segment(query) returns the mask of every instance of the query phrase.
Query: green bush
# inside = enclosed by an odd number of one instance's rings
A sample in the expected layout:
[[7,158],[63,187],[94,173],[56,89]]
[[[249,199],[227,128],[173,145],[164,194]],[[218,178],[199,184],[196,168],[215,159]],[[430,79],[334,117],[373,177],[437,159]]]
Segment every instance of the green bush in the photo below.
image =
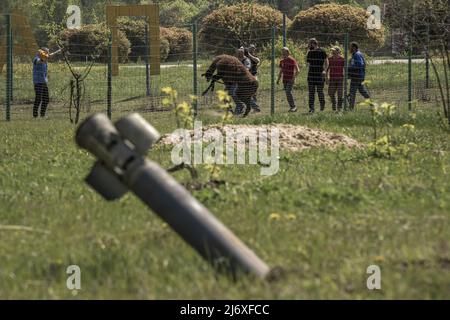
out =
[[220,7],[205,17],[202,22],[200,32],[200,40],[202,48],[208,51],[210,50],[217,53],[229,53],[241,46],[247,46],[252,43],[262,46],[270,41],[272,27],[276,26],[280,35],[281,33],[283,16],[281,12],[269,6],[247,3],[241,3],[236,5]]
[[181,28],[173,27],[169,28],[161,27],[160,30],[161,38],[167,39],[169,46],[169,60],[179,60],[186,59],[192,57],[192,48],[193,40],[191,31]]
[[[136,61],[144,59],[146,54],[145,37],[145,21],[141,19],[136,19],[125,17],[123,17],[118,20],[119,29],[124,32],[131,45],[131,51],[129,55],[129,60],[136,62]],[[170,48],[169,45],[169,41],[165,38],[161,37],[160,42],[160,57],[161,61],[165,61],[168,57]]]
[[338,41],[342,43],[344,39],[344,34],[349,32],[350,41],[357,41],[367,49],[375,50],[384,45],[384,27],[379,30],[371,30],[367,29],[367,25],[368,13],[364,9],[350,5],[328,4],[321,4],[312,7],[307,10],[299,12],[293,21],[289,28],[289,37],[298,40],[304,40],[308,38],[315,37],[325,46]]
[[[60,33],[58,38],[64,45],[69,52],[71,60],[76,61],[84,61],[93,55],[95,56],[100,55],[98,59],[99,62],[108,62],[108,45],[110,32],[104,23],[97,25],[85,25],[78,29],[71,30],[67,29]],[[130,52],[130,43],[123,32],[119,30],[118,35],[118,41],[119,61],[123,63],[128,61],[128,56]],[[53,39],[49,46],[54,46],[55,44]]]
[[169,56],[170,50],[170,44],[167,38],[161,37],[160,38],[160,61],[163,62],[167,60]]

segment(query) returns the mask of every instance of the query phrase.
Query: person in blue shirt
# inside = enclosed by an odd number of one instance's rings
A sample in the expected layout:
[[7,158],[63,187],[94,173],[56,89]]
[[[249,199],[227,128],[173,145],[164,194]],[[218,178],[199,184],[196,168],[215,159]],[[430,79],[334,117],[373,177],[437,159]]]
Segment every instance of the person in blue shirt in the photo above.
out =
[[48,59],[62,50],[59,50],[51,54],[48,48],[41,48],[33,60],[33,80],[35,92],[35,100],[33,108],[33,117],[37,118],[40,113],[40,117],[45,117],[47,108],[49,101],[48,78]]
[[366,63],[363,54],[359,50],[359,46],[357,42],[352,42],[350,46],[350,50],[352,55],[351,59],[348,73],[351,80],[350,87],[350,109],[353,110],[355,105],[356,99],[356,94],[358,90],[362,96],[367,99],[370,99],[370,95],[367,89],[364,85],[365,78],[366,74]]

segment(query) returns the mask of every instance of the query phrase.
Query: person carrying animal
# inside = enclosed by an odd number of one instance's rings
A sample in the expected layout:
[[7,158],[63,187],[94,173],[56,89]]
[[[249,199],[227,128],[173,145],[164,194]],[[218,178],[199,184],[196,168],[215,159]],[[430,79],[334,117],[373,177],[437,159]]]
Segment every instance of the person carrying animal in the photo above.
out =
[[257,56],[256,51],[256,45],[252,44],[251,44],[248,49],[246,53],[246,55],[251,61],[252,65],[250,71],[251,74],[257,78],[258,71],[259,67],[261,64],[261,59]]
[[241,114],[244,106],[246,107],[243,116],[247,116],[251,109],[252,101],[252,97],[255,96],[258,88],[258,81],[241,62],[237,57],[224,54],[216,57],[213,61],[208,69],[202,76],[205,76],[207,81],[212,83],[208,87],[203,94],[204,95],[210,90],[214,90],[214,84],[220,80],[222,81],[226,89],[236,104],[235,114]]
[[[250,52],[246,49],[242,47],[242,48],[238,49],[236,55],[239,60],[240,60],[247,70],[257,79],[256,74],[252,74],[252,69],[254,64],[253,60],[248,56]],[[255,113],[256,112],[261,112],[261,110],[258,104],[257,103],[257,99],[255,95],[251,100],[251,106]]]

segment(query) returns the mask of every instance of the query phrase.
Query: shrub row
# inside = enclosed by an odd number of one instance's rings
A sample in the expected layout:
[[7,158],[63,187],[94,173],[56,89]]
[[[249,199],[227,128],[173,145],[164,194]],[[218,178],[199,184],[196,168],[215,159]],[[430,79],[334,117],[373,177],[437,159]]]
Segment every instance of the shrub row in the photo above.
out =
[[367,48],[375,50],[383,46],[385,39],[385,28],[368,30],[367,23],[369,16],[365,9],[349,5],[342,5],[331,3],[333,4],[323,4],[314,6],[307,10],[300,12],[294,19],[288,30],[288,36],[297,41],[303,41],[313,36],[320,40],[324,46],[332,44],[336,42],[343,42],[345,33],[349,34],[350,40],[359,42]]
[[[256,43],[260,47],[267,47],[271,39],[271,31],[274,26],[278,29],[278,37],[281,33],[283,17],[281,12],[269,6],[243,2],[236,5],[222,6],[208,15],[201,21],[199,38],[200,46],[204,52],[229,53],[241,46],[247,46],[252,43]],[[328,46],[337,42],[343,43],[345,33],[349,33],[351,39],[360,42],[367,49],[376,50],[384,45],[384,28],[377,30],[368,30],[367,25],[368,16],[365,10],[355,6],[334,4],[315,5],[307,10],[300,12],[292,21],[288,19],[288,35],[291,46],[303,46],[306,39],[314,36],[319,39],[324,47]],[[93,54],[99,54],[106,57],[109,31],[104,23],[97,25],[87,25],[78,30],[66,30],[61,33],[60,37],[68,46],[71,53],[82,60]],[[121,62],[134,61],[144,57],[146,53],[145,40],[145,23],[143,19],[121,18],[119,22],[119,53]],[[161,47],[160,45],[161,60],[179,60],[191,57],[192,53],[192,32],[186,29],[172,27],[170,28],[160,27]]]
[[[260,46],[266,47],[270,43],[272,27],[276,27],[280,36],[282,25],[282,13],[269,6],[245,3],[221,7],[204,18],[201,27],[200,38],[201,44],[204,49],[216,52],[228,52],[235,48],[255,42]],[[302,47],[308,38],[315,37],[326,47],[338,42],[343,43],[345,33],[349,33],[351,41],[358,41],[367,48],[375,50],[383,46],[385,40],[384,36],[385,32],[384,28],[372,31],[367,28],[368,15],[366,10],[356,6],[335,4],[331,3],[313,6],[307,10],[302,11],[292,20],[287,19],[288,34],[291,44],[297,43]]]
[[[70,53],[73,60],[77,60],[84,61],[87,57],[100,55],[99,62],[107,62],[107,57],[109,30],[105,24],[100,24],[96,25],[85,25],[78,29],[62,31],[59,36],[59,40],[64,44]],[[129,61],[135,62],[144,58],[146,54],[145,37],[145,21],[127,18],[120,18],[119,23],[118,37],[119,61],[122,63]],[[160,51],[161,61],[182,59],[191,55],[192,49],[192,35],[190,31],[180,28],[164,28],[160,27]],[[52,41],[49,45],[55,47],[56,41]]]
[[[71,30],[67,29],[63,31],[59,34],[59,41],[63,43],[65,47],[70,53],[72,61],[83,61],[92,56],[99,56],[98,61],[106,63],[108,54],[109,30],[105,24],[100,24],[98,25],[85,25],[78,29]],[[128,56],[130,52],[130,43],[125,34],[121,30],[118,33],[118,42],[119,60],[121,63],[128,61]],[[56,45],[56,41],[52,40],[48,46],[54,47]]]
[[[190,56],[192,51],[192,33],[188,30],[181,28],[172,27],[170,28],[160,27],[160,51],[161,61],[172,60],[176,60]],[[130,60],[134,61],[145,56],[146,52],[145,41],[145,21],[141,19],[121,18],[119,21],[119,29],[125,33],[131,44],[131,52],[129,56]]]

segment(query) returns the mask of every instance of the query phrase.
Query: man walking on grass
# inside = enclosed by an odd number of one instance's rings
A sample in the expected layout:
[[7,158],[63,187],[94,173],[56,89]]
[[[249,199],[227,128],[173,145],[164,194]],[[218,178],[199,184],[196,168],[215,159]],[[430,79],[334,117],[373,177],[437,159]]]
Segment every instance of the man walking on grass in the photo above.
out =
[[277,84],[279,84],[282,77],[284,89],[290,108],[289,112],[296,112],[297,108],[292,94],[293,87],[295,83],[295,80],[300,70],[297,61],[290,55],[290,51],[286,46],[282,50],[282,59],[279,66],[280,70],[278,77]]
[[35,100],[33,108],[33,117],[37,118],[40,113],[40,117],[45,117],[49,101],[48,78],[48,60],[56,54],[62,51],[61,49],[51,54],[48,48],[41,48],[33,60],[33,79],[35,94]]
[[350,50],[352,54],[348,73],[351,80],[350,87],[350,109],[353,110],[355,106],[356,98],[356,94],[358,90],[362,96],[367,99],[370,99],[370,95],[367,89],[364,85],[365,78],[366,74],[366,63],[363,55],[359,50],[359,46],[356,42],[352,42],[350,46]]
[[325,83],[326,71],[328,68],[328,61],[326,52],[320,47],[318,42],[315,38],[311,38],[309,42],[309,50],[307,54],[307,62],[309,66],[308,76],[307,81],[308,81],[309,97],[309,111],[311,114],[315,112],[315,94],[317,90],[317,92],[320,103],[320,110],[324,112],[325,104],[324,87]]
[[[327,72],[328,79],[328,93],[330,97],[332,103],[332,107],[333,111],[341,111],[343,103],[343,90],[345,59],[341,56],[341,52],[339,47],[333,47],[331,50],[332,56],[328,58],[329,64]],[[336,92],[337,94],[337,102],[336,99]]]

